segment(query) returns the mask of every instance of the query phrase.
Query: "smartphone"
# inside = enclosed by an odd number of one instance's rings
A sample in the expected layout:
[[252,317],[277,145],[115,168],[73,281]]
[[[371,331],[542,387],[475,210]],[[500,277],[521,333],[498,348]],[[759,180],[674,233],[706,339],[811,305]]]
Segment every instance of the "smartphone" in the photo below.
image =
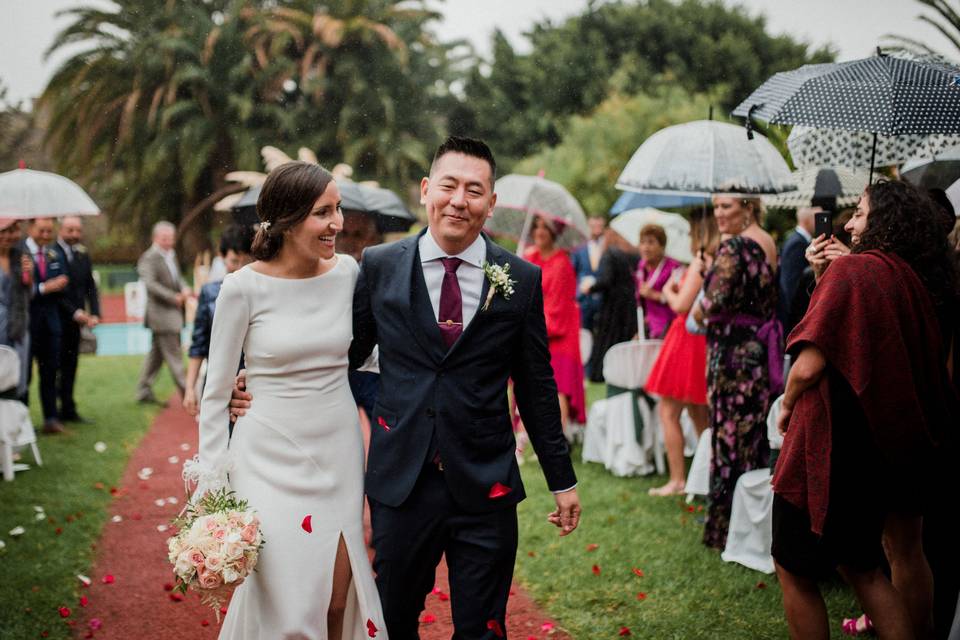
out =
[[832,220],[833,212],[829,211],[815,213],[815,223],[814,238],[824,235],[826,238],[830,238],[833,234],[833,225]]

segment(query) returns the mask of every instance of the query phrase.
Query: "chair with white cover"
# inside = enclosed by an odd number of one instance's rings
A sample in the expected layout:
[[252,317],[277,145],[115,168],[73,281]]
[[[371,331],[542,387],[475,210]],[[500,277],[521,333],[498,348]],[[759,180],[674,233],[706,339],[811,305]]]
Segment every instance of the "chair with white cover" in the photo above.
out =
[[147,293],[145,283],[138,279],[136,282],[129,282],[124,285],[124,292],[125,314],[129,318],[144,318],[146,309]]
[[[774,572],[774,563],[771,555],[772,535],[772,514],[773,494],[770,467],[746,472],[738,480],[734,491],[730,521],[726,546],[721,556],[724,561],[739,563],[749,568],[769,574]],[[782,402],[782,395],[772,403],[767,419],[767,431],[771,452],[778,451],[782,446],[783,438],[777,430],[777,422]]]
[[695,496],[707,496],[710,490],[709,483],[710,466],[712,459],[712,429],[708,426],[699,437],[685,484],[685,489],[687,497],[687,502],[692,502]]
[[660,340],[639,340],[613,345],[604,357],[603,370],[609,397],[595,402],[591,408],[584,436],[583,461],[601,462],[613,474],[619,476],[646,475],[655,471],[655,452],[659,425],[655,407],[642,390],[662,343]]
[[[29,465],[13,463],[13,454],[23,447],[30,446],[37,466],[41,466],[42,462],[36,442],[36,437],[27,407],[17,399],[7,398],[0,398],[0,466],[5,481],[12,481],[16,471],[29,469]],[[20,379],[20,358],[15,350],[5,345],[0,345],[0,395],[9,396],[11,392],[15,393]]]

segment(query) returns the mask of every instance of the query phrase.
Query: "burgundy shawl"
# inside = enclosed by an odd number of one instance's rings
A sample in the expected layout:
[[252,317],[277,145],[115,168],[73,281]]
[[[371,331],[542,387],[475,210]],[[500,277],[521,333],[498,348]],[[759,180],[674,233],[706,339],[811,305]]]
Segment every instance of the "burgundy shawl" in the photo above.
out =
[[[845,378],[858,399],[882,456],[909,484],[929,476],[937,448],[951,424],[952,399],[941,354],[941,337],[932,300],[910,265],[894,254],[871,251],[838,259],[830,267],[814,291],[807,314],[789,335],[787,349],[797,354],[805,342],[818,346],[834,370]],[[795,405],[773,479],[774,491],[792,504],[808,512],[813,532],[821,535],[827,513],[830,477],[831,429],[845,426],[831,423],[831,404],[827,374],[818,383],[801,394]]]

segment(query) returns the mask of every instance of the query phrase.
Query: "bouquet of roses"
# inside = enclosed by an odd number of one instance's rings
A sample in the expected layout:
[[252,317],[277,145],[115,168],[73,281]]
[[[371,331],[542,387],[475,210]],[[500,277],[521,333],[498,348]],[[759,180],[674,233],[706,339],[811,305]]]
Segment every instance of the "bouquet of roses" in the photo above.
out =
[[225,487],[216,491],[206,492],[197,503],[189,503],[183,514],[174,523],[178,530],[176,535],[168,539],[168,556],[176,577],[175,591],[185,593],[190,588],[203,594],[203,602],[216,610],[219,618],[219,610],[226,600],[230,590],[242,582],[256,567],[260,550],[264,543],[259,520],[246,501],[240,500]]

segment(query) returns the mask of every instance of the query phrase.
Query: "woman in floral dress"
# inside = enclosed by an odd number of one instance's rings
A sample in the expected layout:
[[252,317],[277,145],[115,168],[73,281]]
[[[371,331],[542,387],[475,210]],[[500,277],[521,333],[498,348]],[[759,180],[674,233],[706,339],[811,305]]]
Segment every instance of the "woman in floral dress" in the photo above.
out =
[[714,212],[720,232],[727,237],[720,247],[712,268],[705,277],[705,294],[701,303],[707,326],[708,363],[707,380],[711,418],[713,455],[711,465],[709,504],[704,537],[705,545],[721,549],[725,547],[733,495],[737,480],[742,473],[769,465],[769,445],[766,432],[766,418],[772,398],[780,392],[776,361],[781,359],[780,332],[777,320],[776,248],[771,237],[759,227],[760,203],[755,198],[714,197]]

